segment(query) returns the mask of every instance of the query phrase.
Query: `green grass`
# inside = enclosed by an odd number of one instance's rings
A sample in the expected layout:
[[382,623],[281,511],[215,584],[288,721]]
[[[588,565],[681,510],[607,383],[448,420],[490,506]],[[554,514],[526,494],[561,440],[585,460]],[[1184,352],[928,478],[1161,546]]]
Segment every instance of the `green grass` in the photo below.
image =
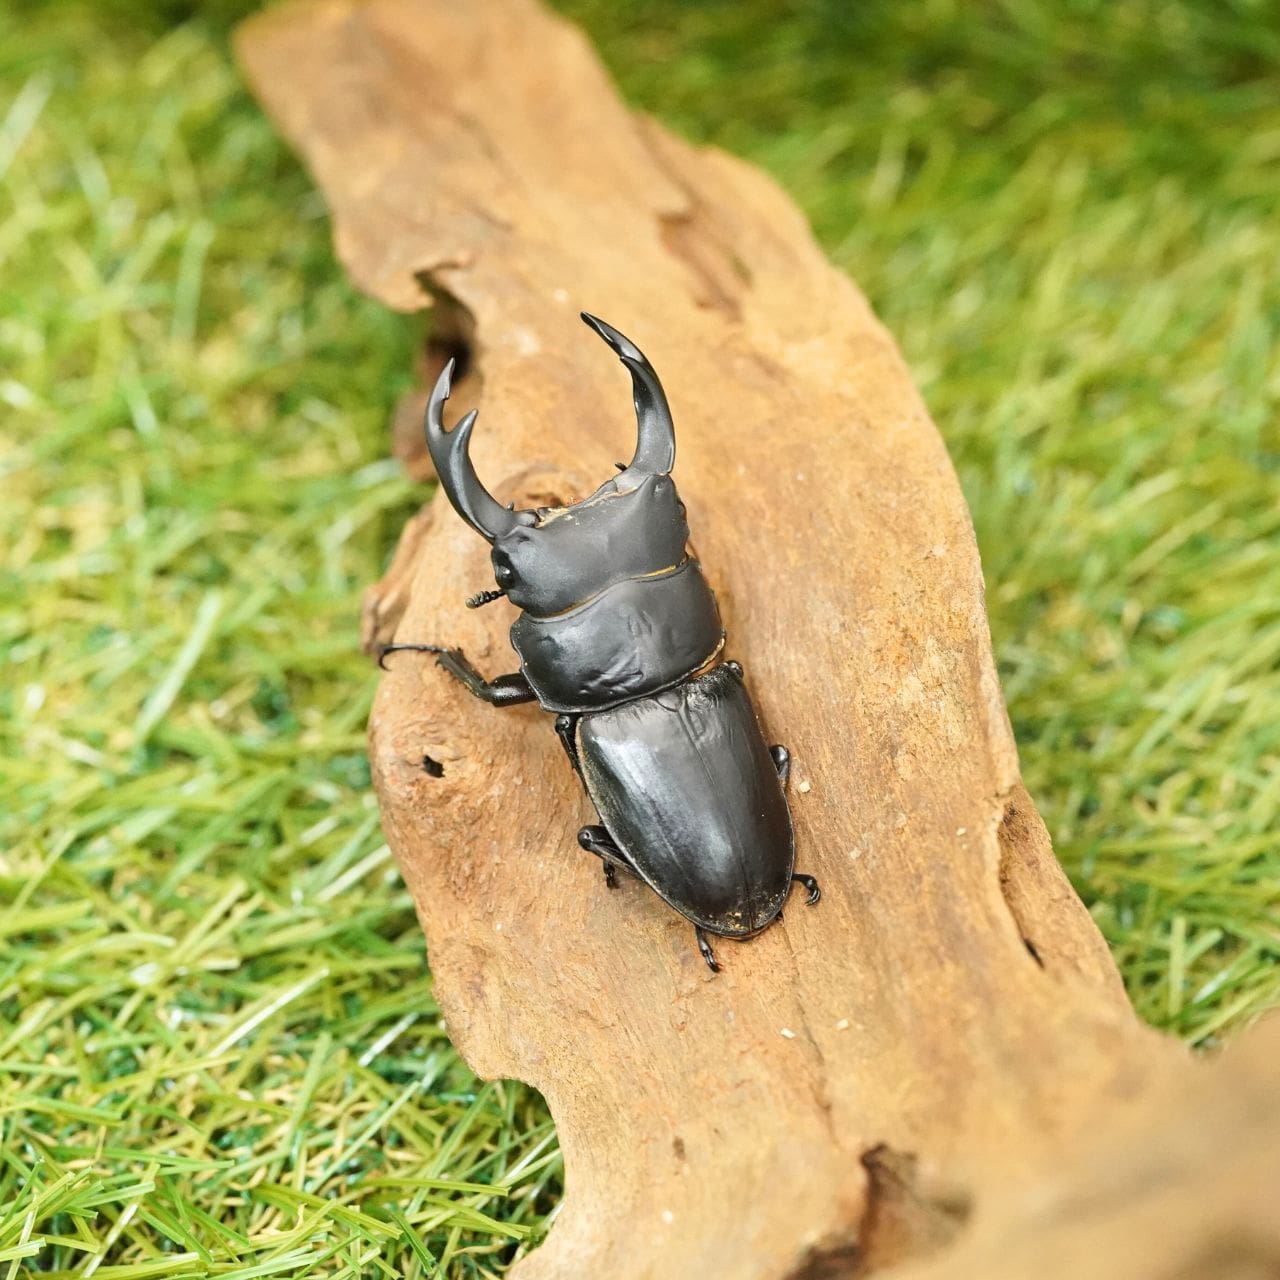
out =
[[[410,903],[378,832],[362,738],[376,673],[356,654],[358,601],[419,495],[384,459],[387,411],[409,372],[416,327],[355,296],[332,260],[322,202],[240,87],[224,43],[232,5],[36,5],[0,4],[0,577],[0,788],[0,1280],[28,1274],[111,1277],[492,1276],[541,1228],[560,1191],[560,1161],[541,1101],[518,1085],[479,1085],[453,1055],[438,1017]],[[1277,168],[1280,163],[1280,27],[1264,4],[1149,3],[691,4],[570,0],[632,99],[693,137],[726,145],[777,174],[898,336],[958,464],[982,545],[995,643],[1027,776],[1071,875],[1112,944],[1140,1013],[1192,1043],[1209,1044],[1280,1000],[1280,569]]]

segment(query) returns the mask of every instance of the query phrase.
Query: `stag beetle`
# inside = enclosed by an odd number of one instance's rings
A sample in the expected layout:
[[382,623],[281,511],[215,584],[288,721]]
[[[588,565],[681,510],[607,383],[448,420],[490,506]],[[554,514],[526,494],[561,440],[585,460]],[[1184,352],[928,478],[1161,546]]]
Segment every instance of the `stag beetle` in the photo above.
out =
[[391,643],[379,657],[406,650],[436,654],[438,663],[477,697],[496,707],[534,701],[557,715],[555,729],[602,822],[579,830],[579,846],[599,857],[611,889],[618,869],[634,874],[694,925],[698,949],[713,972],[719,967],[706,934],[745,940],[780,917],[792,881],[805,885],[810,905],[821,897],[815,878],[794,872],[794,837],[784,790],[791,760],[785,746],[766,746],[738,662],[721,660],[725,637],[715,599],[687,545],[686,511],[671,480],[675,451],[674,427],[665,393],[652,366],[636,346],[608,324],[584,312],[581,318],[612,348],[631,375],[638,430],[634,458],[588,497],[572,505],[523,511],[498,503],[481,484],[468,455],[476,410],[447,432],[441,411],[451,392],[452,359],[439,376],[426,409],[426,439],[443,491],[458,514],[489,543],[497,587],[467,600],[471,608],[504,597],[522,611],[509,632],[521,669],[486,681],[459,649],[429,644]]

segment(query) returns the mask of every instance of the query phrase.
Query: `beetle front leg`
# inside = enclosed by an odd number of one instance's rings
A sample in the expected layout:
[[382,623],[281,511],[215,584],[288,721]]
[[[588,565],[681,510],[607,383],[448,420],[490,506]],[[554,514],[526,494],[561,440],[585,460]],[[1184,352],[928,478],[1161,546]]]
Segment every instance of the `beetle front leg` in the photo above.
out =
[[385,659],[390,653],[402,651],[427,652],[437,655],[437,663],[479,699],[497,707],[513,705],[533,701],[536,696],[522,670],[487,680],[472,666],[461,650],[426,644],[391,644],[383,648],[379,655],[379,665],[385,670]]

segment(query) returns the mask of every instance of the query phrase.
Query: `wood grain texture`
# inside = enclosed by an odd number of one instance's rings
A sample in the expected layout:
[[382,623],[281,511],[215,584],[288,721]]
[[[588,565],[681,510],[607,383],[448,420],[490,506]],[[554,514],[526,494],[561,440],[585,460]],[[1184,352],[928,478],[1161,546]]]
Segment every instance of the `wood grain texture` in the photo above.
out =
[[966,1234],[942,1258],[894,1271],[895,1280],[1271,1280],[1280,1275],[1280,1048],[1280,1019],[1273,1019],[1229,1046],[1220,1059],[1159,1074],[1130,1106],[1104,1111],[1070,1138],[1052,1162],[1015,1182],[995,1182],[981,1190]]
[[[576,318],[580,308],[602,315],[640,343],[664,381],[676,416],[677,477],[700,555],[770,738],[791,747],[799,865],[820,877],[825,897],[812,911],[793,898],[784,923],[747,944],[720,943],[721,975],[704,968],[688,926],[634,881],[611,893],[573,835],[592,816],[545,715],[534,706],[497,711],[474,701],[430,662],[400,654],[380,687],[369,732],[386,833],[417,903],[450,1035],[480,1075],[520,1077],[546,1094],[566,1153],[567,1201],[546,1243],[517,1267],[518,1278],[853,1276],[940,1248],[986,1200],[1051,1167],[1062,1144],[1185,1067],[1182,1051],[1137,1023],[1097,929],[1068,884],[1024,787],[992,659],[975,536],[950,462],[892,341],[855,287],[824,260],[798,210],[767,177],[722,152],[692,147],[624,107],[581,34],[528,0],[325,0],[271,11],[241,30],[240,53],[256,91],[310,166],[331,205],[339,256],[359,287],[404,312],[436,305],[442,319],[424,373],[449,349],[466,350],[469,366],[450,407],[480,407],[472,455],[499,499],[535,506],[585,496],[631,451],[633,432],[626,373]],[[411,527],[390,573],[366,602],[366,639],[460,644],[488,675],[514,669],[505,602],[471,613],[463,599],[492,583],[485,544],[437,497]],[[422,770],[424,754],[444,765],[439,779]]]

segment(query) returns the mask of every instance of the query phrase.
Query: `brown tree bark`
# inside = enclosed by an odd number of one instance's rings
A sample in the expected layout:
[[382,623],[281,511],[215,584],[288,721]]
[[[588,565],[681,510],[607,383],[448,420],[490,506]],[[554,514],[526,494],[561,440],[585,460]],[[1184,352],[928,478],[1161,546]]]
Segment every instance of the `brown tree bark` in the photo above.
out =
[[[1074,1152],[1078,1138],[1195,1075],[1180,1050],[1136,1021],[1102,940],[1062,872],[1024,787],[993,664],[973,530],[949,460],[892,341],[854,286],[823,259],[798,211],[766,176],[719,151],[693,148],[622,105],[582,35],[529,0],[321,0],[270,11],[242,29],[239,48],[252,84],[329,197],[340,257],[359,287],[398,310],[438,309],[426,374],[451,350],[466,360],[451,406],[481,408],[472,454],[499,498],[539,506],[586,495],[627,455],[633,432],[626,374],[576,319],[581,307],[601,314],[641,344],[664,380],[677,419],[679,484],[697,545],[770,738],[791,746],[799,866],[819,876],[825,897],[747,944],[720,943],[721,975],[704,968],[688,925],[634,881],[611,893],[573,833],[593,817],[544,713],[531,706],[498,712],[473,700],[429,661],[402,654],[382,682],[369,732],[386,833],[418,905],[449,1033],[480,1075],[520,1077],[546,1094],[566,1156],[567,1202],[546,1243],[516,1268],[519,1278],[854,1276],[938,1250],[970,1224],[956,1250],[914,1276],[1013,1276],[991,1234],[1005,1233],[1020,1260],[1102,1211],[1077,1203],[1097,1152]],[[463,599],[493,582],[484,544],[437,497],[410,527],[390,573],[366,601],[366,638],[458,644],[490,675],[514,668],[505,603],[470,613]],[[1039,1187],[1043,1236],[1022,1199]],[[1250,1098],[1266,1093],[1251,1057]]]

